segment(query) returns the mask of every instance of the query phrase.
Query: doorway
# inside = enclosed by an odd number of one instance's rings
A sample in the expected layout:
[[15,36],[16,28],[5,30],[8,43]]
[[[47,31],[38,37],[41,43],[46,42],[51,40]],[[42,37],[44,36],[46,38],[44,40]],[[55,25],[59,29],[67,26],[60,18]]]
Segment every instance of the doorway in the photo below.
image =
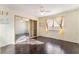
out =
[[35,20],[30,20],[30,38],[36,38],[37,36],[37,21]]
[[14,20],[15,33],[15,44],[17,42],[27,40],[23,38],[29,38],[29,20],[27,18],[15,15],[14,17],[15,21]]

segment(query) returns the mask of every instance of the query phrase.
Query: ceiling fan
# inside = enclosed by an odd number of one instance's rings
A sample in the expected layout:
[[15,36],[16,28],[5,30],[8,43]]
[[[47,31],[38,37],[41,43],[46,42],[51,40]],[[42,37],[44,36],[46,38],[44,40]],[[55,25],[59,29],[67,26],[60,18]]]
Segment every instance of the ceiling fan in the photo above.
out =
[[42,7],[41,5],[40,10],[41,15],[46,14],[44,13],[49,13],[50,11],[51,10],[47,10],[43,5]]

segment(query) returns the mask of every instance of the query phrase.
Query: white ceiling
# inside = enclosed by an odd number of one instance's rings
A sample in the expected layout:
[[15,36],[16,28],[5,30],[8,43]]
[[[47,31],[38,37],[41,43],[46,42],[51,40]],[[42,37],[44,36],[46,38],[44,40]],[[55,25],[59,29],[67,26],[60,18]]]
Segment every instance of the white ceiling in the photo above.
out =
[[[9,9],[10,7],[10,9],[15,11],[16,10],[21,12],[25,14],[26,15],[36,17],[40,17],[49,15],[53,15],[61,12],[67,11],[73,9],[79,8],[79,5],[77,4],[41,4],[43,5],[40,4],[11,4],[7,5],[2,5],[8,7]],[[48,12],[43,15],[41,15],[40,11],[40,7],[43,6],[44,6],[45,9],[51,11],[49,12]]]

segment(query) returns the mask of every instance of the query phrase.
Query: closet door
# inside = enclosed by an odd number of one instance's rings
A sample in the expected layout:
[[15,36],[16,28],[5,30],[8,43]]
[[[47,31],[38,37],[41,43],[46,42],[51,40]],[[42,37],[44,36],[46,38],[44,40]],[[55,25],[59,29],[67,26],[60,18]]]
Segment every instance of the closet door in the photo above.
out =
[[37,21],[33,20],[30,20],[30,38],[34,38],[37,37]]
[[34,23],[34,34],[33,32],[34,37],[37,37],[37,21],[32,22]]

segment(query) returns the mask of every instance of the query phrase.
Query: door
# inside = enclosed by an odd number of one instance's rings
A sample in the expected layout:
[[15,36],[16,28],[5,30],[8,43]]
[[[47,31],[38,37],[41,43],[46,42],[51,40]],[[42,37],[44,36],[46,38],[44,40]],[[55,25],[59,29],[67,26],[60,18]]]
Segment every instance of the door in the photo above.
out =
[[37,37],[37,21],[35,20],[30,20],[30,38],[34,38]]
[[33,34],[36,38],[37,36],[37,21],[33,21],[34,23],[34,32]]

